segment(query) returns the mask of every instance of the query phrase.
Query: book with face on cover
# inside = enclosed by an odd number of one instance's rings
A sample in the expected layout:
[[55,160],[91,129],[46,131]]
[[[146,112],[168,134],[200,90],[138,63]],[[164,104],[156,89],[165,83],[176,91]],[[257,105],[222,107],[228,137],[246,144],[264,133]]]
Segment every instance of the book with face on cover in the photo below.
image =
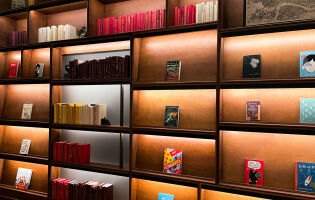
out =
[[164,126],[169,127],[178,127],[179,121],[179,111],[180,107],[178,106],[166,106],[165,111],[165,115]]
[[44,64],[42,63],[37,63],[35,68],[34,75],[36,77],[41,78],[43,76]]
[[158,195],[158,200],[174,200],[174,195],[160,193]]
[[27,119],[27,120],[31,119],[32,110],[33,106],[34,105],[30,103],[26,103],[23,105],[22,116],[21,114],[21,119]]
[[315,77],[315,51],[308,51],[306,52],[300,52],[300,77]]
[[164,173],[177,174],[181,174],[182,172],[182,150],[167,148],[165,148],[164,151],[164,158],[163,171]]
[[31,169],[19,168],[18,169],[16,178],[15,187],[20,189],[27,190],[29,187],[31,181],[32,171]]
[[32,140],[24,139],[23,138],[20,150],[20,154],[22,154],[27,155],[29,152],[31,141]]

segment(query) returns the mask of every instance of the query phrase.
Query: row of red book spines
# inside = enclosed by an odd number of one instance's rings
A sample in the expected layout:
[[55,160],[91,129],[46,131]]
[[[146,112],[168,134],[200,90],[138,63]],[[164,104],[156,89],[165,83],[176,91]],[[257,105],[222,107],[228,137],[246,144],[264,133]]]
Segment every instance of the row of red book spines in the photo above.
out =
[[141,31],[146,30],[163,28],[166,27],[165,12],[166,14],[165,10],[158,10],[154,11],[149,11],[145,13],[140,13],[132,15],[127,15],[119,18],[113,17],[101,19],[98,19],[97,23],[98,23],[97,35],[99,36],[104,35],[115,34],[127,32]]
[[70,180],[62,178],[59,178],[52,181],[52,199],[55,200],[113,200],[113,185],[111,184],[103,183],[99,184],[95,182],[93,183],[95,184],[87,184],[91,181],[82,181],[82,182]]
[[12,31],[14,32],[9,32],[8,35],[8,41],[7,39],[8,46],[14,46],[23,44],[27,44],[27,32],[25,31]]
[[180,9],[177,7],[175,7],[175,15],[174,19],[175,21],[174,25],[176,26],[183,25],[192,24],[196,23],[196,6],[192,5],[188,6],[184,6]]
[[85,164],[90,163],[90,144],[66,143],[68,142],[56,142],[55,144],[54,142],[53,153],[53,160],[61,162],[68,162],[80,164]]

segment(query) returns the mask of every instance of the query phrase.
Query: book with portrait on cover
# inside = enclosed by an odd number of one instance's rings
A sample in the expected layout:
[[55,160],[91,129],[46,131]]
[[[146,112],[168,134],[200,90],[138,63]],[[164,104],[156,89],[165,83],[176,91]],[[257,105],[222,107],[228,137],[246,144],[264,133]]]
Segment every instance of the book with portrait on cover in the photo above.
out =
[[178,106],[166,106],[165,111],[165,115],[164,126],[169,127],[178,127],[179,121],[179,111],[180,107]]
[[169,148],[165,148],[164,151],[164,158],[163,171],[164,173],[177,174],[181,174],[182,172],[182,150],[175,149]]
[[308,51],[306,52],[300,52],[300,77],[315,77],[315,51]]

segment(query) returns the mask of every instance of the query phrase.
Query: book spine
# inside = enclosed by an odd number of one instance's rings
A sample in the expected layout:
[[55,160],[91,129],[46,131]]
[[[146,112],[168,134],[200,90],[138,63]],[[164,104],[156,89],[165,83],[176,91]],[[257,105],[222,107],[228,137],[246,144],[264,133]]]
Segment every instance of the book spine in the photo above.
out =
[[214,21],[217,21],[218,19],[218,1],[215,1],[214,4],[214,13],[213,11],[214,15]]
[[210,22],[214,21],[214,2],[212,1],[210,2],[209,3],[209,13],[210,19],[209,20]]
[[298,184],[298,180],[297,167],[297,162],[295,162],[295,189],[297,192],[298,187],[297,189]]
[[101,36],[101,19],[99,19],[101,18],[97,19],[97,36]]

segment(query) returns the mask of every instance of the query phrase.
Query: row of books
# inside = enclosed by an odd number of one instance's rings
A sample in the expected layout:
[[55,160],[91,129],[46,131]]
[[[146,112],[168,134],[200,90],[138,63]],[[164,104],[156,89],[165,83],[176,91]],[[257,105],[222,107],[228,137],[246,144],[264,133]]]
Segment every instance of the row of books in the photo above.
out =
[[78,38],[77,29],[76,27],[68,24],[64,25],[62,25],[47,27],[42,27],[38,29],[38,43],[55,41],[61,40],[65,40],[74,39]]
[[53,146],[53,158],[55,161],[62,162],[67,162],[81,164],[85,164],[90,163],[90,153],[91,145],[89,144],[67,143],[69,142],[55,142]]
[[76,124],[97,125],[101,125],[102,123],[102,119],[107,117],[106,116],[106,104],[74,104],[60,103],[56,103],[58,104],[54,104],[54,123],[67,124]]
[[165,9],[161,9],[163,10],[148,11],[144,13],[137,13],[133,15],[128,15],[117,17],[119,18],[113,17],[106,18],[100,19],[100,17],[97,21],[98,28],[97,29],[97,34],[98,36],[105,35],[122,33],[127,32],[131,32],[147,30],[154,29],[164,28],[166,25],[165,17],[166,13]]
[[191,5],[187,6],[187,5],[180,7],[182,8],[175,7],[175,15],[174,20],[175,20],[174,24],[175,26],[191,24],[198,23],[203,23],[208,22],[217,21],[218,15],[218,1],[211,1],[209,2],[203,2],[195,5]]
[[11,8],[14,9],[24,7],[26,7],[26,5],[35,5],[35,0],[11,0]]
[[[124,57],[117,56],[109,57],[104,59],[87,61],[78,60],[74,60],[69,62],[68,74],[64,76],[66,77],[64,78],[77,79],[95,79],[100,78],[98,79],[107,78],[125,78],[129,77],[130,65],[130,57],[131,56],[127,55]],[[67,65],[66,68],[67,70]]]
[[92,181],[82,181],[70,180],[63,178],[58,178],[52,181],[52,199],[55,200],[109,200],[113,200],[113,185],[109,183],[100,183]]
[[15,46],[25,44],[27,44],[27,31],[13,31],[8,33],[7,45],[10,46]]

